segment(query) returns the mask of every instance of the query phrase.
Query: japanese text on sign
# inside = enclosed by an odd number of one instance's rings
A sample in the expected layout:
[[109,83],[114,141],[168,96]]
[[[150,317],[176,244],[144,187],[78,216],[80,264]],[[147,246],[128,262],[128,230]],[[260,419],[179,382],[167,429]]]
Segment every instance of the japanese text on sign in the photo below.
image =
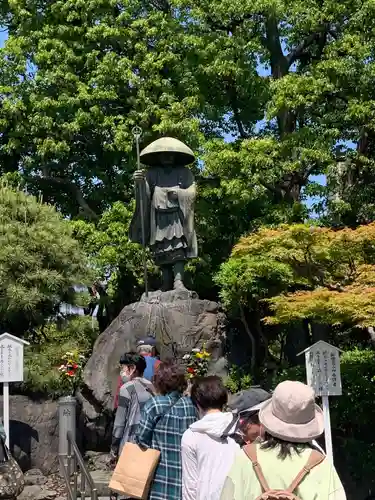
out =
[[14,341],[7,338],[0,339],[0,383],[9,382],[16,382],[23,381],[23,346]]
[[342,394],[340,368],[339,351],[332,346],[323,343],[323,345],[312,346],[312,348],[305,353],[306,357],[306,362],[307,382],[314,390],[316,395],[320,396],[324,395],[329,396],[338,396]]

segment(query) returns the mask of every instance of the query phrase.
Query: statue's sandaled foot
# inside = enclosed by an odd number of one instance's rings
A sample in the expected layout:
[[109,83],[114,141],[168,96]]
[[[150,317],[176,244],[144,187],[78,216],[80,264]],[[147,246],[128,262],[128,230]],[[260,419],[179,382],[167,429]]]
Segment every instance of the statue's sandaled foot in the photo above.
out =
[[184,285],[183,281],[179,279],[178,279],[174,281],[174,290],[182,290],[184,291],[188,289],[184,286]]

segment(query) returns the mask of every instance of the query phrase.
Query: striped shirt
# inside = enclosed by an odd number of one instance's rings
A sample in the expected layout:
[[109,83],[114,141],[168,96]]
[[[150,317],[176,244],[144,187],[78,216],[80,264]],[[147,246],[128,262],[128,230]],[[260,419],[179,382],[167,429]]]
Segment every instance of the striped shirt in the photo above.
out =
[[141,419],[141,412],[146,402],[150,399],[154,392],[154,388],[150,381],[137,377],[132,380],[123,384],[120,390],[118,405],[114,425],[112,439],[112,452],[115,456],[120,455],[123,447],[126,442],[134,442],[137,428]]
[[[118,406],[118,402],[120,391],[121,388],[123,384],[121,376],[118,377],[118,382],[114,399],[114,410],[116,410]],[[161,363],[160,359],[154,358],[152,358],[155,359],[154,369],[154,373]],[[150,355],[146,354],[142,354],[145,358],[147,364],[147,358],[151,357]],[[143,377],[146,378],[151,381],[151,379],[147,377]]]
[[137,433],[137,442],[143,447],[160,450],[161,454],[149,495],[149,500],[180,500],[182,495],[181,439],[183,434],[197,419],[197,411],[189,397],[182,397],[177,391],[164,396],[155,396],[145,404],[144,409]]

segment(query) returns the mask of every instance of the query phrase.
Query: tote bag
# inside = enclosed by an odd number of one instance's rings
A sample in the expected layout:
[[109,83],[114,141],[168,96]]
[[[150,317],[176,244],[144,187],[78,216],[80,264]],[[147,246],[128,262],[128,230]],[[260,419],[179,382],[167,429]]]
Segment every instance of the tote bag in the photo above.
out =
[[[111,479],[109,485],[109,489],[121,494],[123,494],[135,499],[142,500],[147,500],[151,484],[154,477],[155,471],[160,459],[160,451],[151,448],[143,449],[138,444],[127,442],[124,446]],[[166,416],[180,399],[179,397],[163,414],[159,415],[156,425]]]
[[125,444],[109,484],[110,489],[127,497],[143,500],[147,500],[150,487],[157,466],[160,458],[160,451],[151,448],[143,449],[137,444],[129,442]]

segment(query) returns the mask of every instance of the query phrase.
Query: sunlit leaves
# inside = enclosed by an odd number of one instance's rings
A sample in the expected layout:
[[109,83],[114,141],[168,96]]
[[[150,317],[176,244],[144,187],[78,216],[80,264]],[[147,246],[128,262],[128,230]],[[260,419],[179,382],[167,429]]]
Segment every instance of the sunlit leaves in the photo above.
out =
[[239,302],[250,307],[259,307],[259,301],[266,299],[263,306],[270,305],[273,315],[269,314],[265,321],[271,324],[286,323],[308,319],[334,325],[344,323],[363,327],[373,325],[375,320],[375,224],[361,226],[354,230],[348,229],[336,231],[331,229],[299,224],[301,225],[282,226],[276,229],[264,228],[249,236],[242,238],[234,248],[230,259],[222,267],[216,278],[221,287],[221,298],[229,309],[236,308]]

